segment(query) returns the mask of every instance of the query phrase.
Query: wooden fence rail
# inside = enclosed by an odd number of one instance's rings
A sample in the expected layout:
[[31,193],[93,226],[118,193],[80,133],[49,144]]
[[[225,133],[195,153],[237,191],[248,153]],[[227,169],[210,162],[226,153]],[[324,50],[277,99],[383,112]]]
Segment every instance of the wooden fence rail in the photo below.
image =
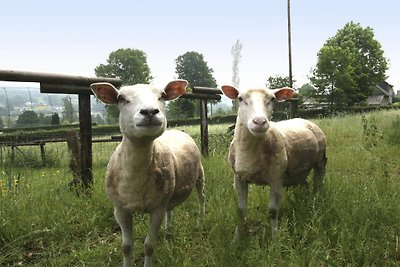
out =
[[[74,94],[78,94],[79,108],[80,141],[80,150],[81,154],[79,166],[81,170],[81,179],[82,185],[86,188],[90,188],[93,181],[92,166],[92,128],[91,117],[90,96],[91,92],[90,88],[90,84],[96,82],[108,82],[119,88],[122,84],[121,79],[98,77],[88,77],[57,74],[7,70],[0,70],[0,80],[7,81],[30,82],[36,82],[40,83],[40,89],[42,93],[53,93]],[[54,85],[53,90],[51,85]]]
[[[35,82],[40,83],[40,93],[47,93],[77,94],[79,103],[79,127],[80,131],[79,138],[80,143],[78,168],[79,168],[80,178],[82,185],[86,188],[90,188],[93,181],[92,166],[92,128],[91,115],[90,96],[92,92],[89,85],[95,82],[108,82],[119,88],[122,84],[122,80],[115,78],[93,77],[76,76],[59,74],[6,70],[0,70],[0,81]],[[187,93],[181,98],[196,99],[200,100],[201,134],[201,150],[204,155],[208,155],[208,136],[207,113],[207,100],[221,100],[221,91],[214,88],[201,87],[193,86],[193,93]],[[44,149],[44,144],[41,145],[42,155],[45,160]]]

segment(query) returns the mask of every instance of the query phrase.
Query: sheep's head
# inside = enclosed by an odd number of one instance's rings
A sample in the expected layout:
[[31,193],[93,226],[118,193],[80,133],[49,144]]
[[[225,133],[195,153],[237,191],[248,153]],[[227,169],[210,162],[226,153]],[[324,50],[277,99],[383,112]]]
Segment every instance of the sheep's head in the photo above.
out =
[[120,128],[123,135],[129,138],[154,137],[160,136],[166,129],[165,100],[173,100],[186,93],[187,80],[173,80],[163,90],[147,84],[138,84],[131,86],[125,86],[118,90],[111,83],[94,83],[90,86],[93,92],[104,104],[116,104],[120,110],[119,120]]
[[296,92],[292,89],[287,87],[272,90],[267,88],[247,89],[239,92],[234,86],[224,85],[226,86],[222,86],[222,90],[225,95],[231,99],[237,99],[239,102],[239,106],[238,115],[242,124],[255,136],[263,136],[269,127],[269,122],[272,117],[273,101],[283,101],[292,98]]

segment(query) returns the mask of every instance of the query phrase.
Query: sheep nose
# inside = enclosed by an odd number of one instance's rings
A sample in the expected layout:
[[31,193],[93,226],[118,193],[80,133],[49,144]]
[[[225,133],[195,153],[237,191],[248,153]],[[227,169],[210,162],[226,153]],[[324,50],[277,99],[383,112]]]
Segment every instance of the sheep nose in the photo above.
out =
[[159,109],[149,108],[144,108],[146,109],[142,109],[140,110],[140,114],[141,114],[145,116],[151,117],[155,115],[161,111]]
[[254,118],[253,121],[254,123],[260,126],[263,126],[267,121],[267,119],[263,117],[256,117],[258,118]]

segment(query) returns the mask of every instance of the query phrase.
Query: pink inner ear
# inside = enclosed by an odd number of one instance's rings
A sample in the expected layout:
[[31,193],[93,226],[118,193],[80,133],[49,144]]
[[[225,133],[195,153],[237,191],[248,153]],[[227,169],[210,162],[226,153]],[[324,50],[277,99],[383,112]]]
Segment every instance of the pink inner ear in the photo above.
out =
[[182,95],[186,94],[186,91],[187,81],[181,80],[177,80],[169,83],[164,90],[166,94],[165,99],[168,100],[172,100],[177,98]]
[[96,84],[96,83],[91,85],[91,88],[93,92],[97,97],[98,99],[104,103],[109,104],[115,104],[119,101],[117,101],[118,91],[111,84],[105,83],[100,83]]
[[228,98],[233,99],[237,99],[239,93],[237,89],[235,87],[227,85],[222,86],[221,88],[223,92]]
[[293,98],[295,94],[295,91],[291,88],[287,87],[283,87],[285,88],[275,89],[274,92],[275,96],[278,101],[281,101]]

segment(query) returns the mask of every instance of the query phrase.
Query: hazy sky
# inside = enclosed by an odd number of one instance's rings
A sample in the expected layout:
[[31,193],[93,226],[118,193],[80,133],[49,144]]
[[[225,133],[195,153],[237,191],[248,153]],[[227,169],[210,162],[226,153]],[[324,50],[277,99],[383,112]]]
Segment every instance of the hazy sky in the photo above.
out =
[[[82,0],[56,1],[15,1],[2,1],[0,11],[0,69],[46,72],[86,76],[94,76],[94,68],[101,63],[105,63],[110,53],[120,48],[133,48],[142,50],[146,53],[151,72],[155,78],[153,83],[162,86],[175,77],[175,59],[189,50],[203,54],[213,72],[219,86],[231,82],[232,72],[232,60],[231,49],[238,38],[243,45],[242,59],[239,65],[240,83],[241,87],[265,84],[267,77],[277,75],[288,75],[287,14],[287,0],[208,1],[180,1],[176,0],[162,1],[145,0],[139,1],[86,1]],[[294,78],[298,87],[307,82],[310,71],[315,65],[317,53],[327,39],[334,36],[347,22],[354,21],[373,28],[376,38],[381,44],[386,56],[389,60],[388,81],[400,90],[400,57],[399,53],[400,41],[400,1],[394,0],[369,1],[361,0],[291,0],[292,42],[292,57]]]

